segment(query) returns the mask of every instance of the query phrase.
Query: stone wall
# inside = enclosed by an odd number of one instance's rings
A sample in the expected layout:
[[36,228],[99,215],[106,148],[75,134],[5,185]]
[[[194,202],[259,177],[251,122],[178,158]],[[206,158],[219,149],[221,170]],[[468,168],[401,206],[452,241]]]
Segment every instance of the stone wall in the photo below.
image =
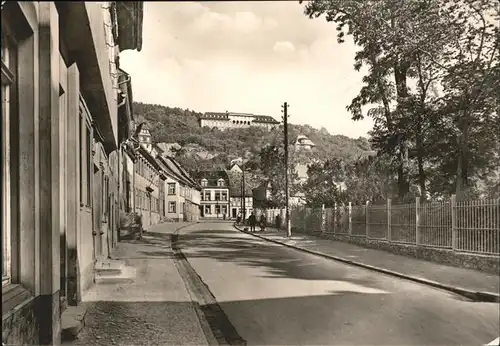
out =
[[[423,246],[419,246],[408,244],[389,242],[385,240],[368,239],[364,237],[359,237],[329,233],[315,232],[307,232],[324,238],[346,242],[364,247],[377,249],[397,254],[452,266],[477,270],[489,273],[496,274],[500,271],[500,257],[494,256],[489,256],[469,253],[457,252],[450,249],[438,248],[434,248]],[[292,231],[298,233],[303,233],[303,230],[294,227]]]
[[2,342],[7,345],[34,345],[39,344],[38,326],[39,324],[38,317],[36,313],[36,309],[37,299],[33,298],[27,300],[21,305],[17,306],[15,310],[3,317],[2,324]]

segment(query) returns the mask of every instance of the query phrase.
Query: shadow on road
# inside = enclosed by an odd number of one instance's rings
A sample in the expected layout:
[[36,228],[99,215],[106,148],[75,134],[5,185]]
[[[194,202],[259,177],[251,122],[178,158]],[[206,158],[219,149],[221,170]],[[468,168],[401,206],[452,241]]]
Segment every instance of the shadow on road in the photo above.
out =
[[[231,301],[219,303],[225,312],[229,314],[235,327],[244,326],[243,338],[251,345],[331,345],[335,344],[352,345],[409,345],[482,344],[486,340],[495,338],[496,322],[484,320],[473,324],[453,324],[443,315],[411,310],[403,311],[396,301],[384,302],[384,295],[371,295],[349,292],[336,292],[330,295]],[[189,332],[198,327],[192,309],[192,302],[152,301],[121,302],[107,301],[93,303],[88,310],[85,329],[81,332],[79,339],[64,345],[109,345],[113,344],[160,345],[172,345],[203,344],[198,333]]]
[[186,253],[187,258],[209,258],[250,267],[264,267],[268,275],[265,277],[284,278],[291,278],[307,280],[342,280],[360,285],[376,287],[378,283],[365,275],[356,278],[351,267],[343,265],[337,266],[334,271],[325,271],[324,267],[317,263],[325,260],[275,245],[256,238],[252,238],[238,233],[232,233],[222,230],[204,230],[180,234],[178,241],[182,251]]

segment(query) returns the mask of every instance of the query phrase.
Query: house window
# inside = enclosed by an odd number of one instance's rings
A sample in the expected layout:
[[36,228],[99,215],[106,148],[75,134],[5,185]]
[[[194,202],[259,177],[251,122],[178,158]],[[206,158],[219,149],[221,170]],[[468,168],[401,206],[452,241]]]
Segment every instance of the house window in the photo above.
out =
[[221,199],[221,193],[220,191],[216,191],[215,194],[215,199],[216,201],[220,201]]
[[175,195],[176,193],[176,183],[168,183],[168,195]]
[[215,212],[217,215],[221,214],[221,207],[220,205],[216,205],[215,208]]
[[207,186],[208,182],[207,179],[202,179],[201,184],[201,186]]
[[222,193],[222,197],[221,200],[223,201],[227,201],[227,192],[223,191]]
[[11,246],[11,239],[12,231],[11,227],[12,193],[11,178],[12,168],[10,158],[10,148],[11,144],[10,131],[10,119],[16,117],[14,105],[16,94],[16,86],[17,56],[16,52],[17,48],[14,43],[5,36],[2,25],[1,49],[2,71],[2,168],[3,172],[2,183],[2,195],[3,199],[2,208],[2,264],[2,286],[11,282],[11,260],[15,253]]
[[223,205],[222,208],[222,214],[227,214],[228,213],[227,206],[228,205]]
[[210,205],[206,205],[204,206],[205,210],[205,214],[209,214],[207,215],[211,214],[211,207]]
[[221,187],[219,186],[224,186],[225,184],[224,180],[223,179],[219,179],[217,183],[217,186]]
[[176,202],[170,201],[169,200],[168,207],[168,212],[171,213],[176,213]]
[[205,201],[210,201],[211,199],[211,192],[209,191],[205,191],[204,194],[205,197],[204,198]]

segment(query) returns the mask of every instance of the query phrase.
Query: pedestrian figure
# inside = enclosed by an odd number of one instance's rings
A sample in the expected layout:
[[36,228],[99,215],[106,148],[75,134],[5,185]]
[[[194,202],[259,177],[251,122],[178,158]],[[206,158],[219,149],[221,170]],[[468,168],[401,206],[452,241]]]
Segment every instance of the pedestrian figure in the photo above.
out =
[[260,219],[260,227],[262,232],[265,231],[267,224],[266,226],[267,221],[266,223],[266,218],[264,214],[261,214]]
[[239,215],[238,214],[237,218],[236,222],[237,220],[237,224],[240,224],[241,222],[241,216]]
[[251,232],[255,232],[256,223],[257,223],[256,217],[253,212],[252,212],[248,220],[249,222]]
[[279,229],[277,230],[281,229],[281,216],[279,215],[278,214],[275,218],[275,225],[276,229]]

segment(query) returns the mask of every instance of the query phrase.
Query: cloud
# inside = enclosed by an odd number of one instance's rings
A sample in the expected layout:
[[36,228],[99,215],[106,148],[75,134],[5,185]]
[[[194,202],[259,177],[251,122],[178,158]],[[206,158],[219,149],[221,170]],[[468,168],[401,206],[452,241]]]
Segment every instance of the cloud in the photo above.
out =
[[356,72],[352,68],[355,48],[352,40],[340,45],[336,42],[334,26],[321,19],[310,20],[303,13],[303,7],[294,2],[205,2],[201,3],[175,2],[145,2],[144,43],[142,52],[126,51],[121,53],[121,67],[131,74],[134,93],[134,100],[193,109],[197,111],[222,111],[226,110],[267,114],[279,118],[282,103],[286,101],[293,105],[290,109],[292,123],[307,123],[318,128],[325,126],[329,131],[355,137],[366,134],[372,125],[370,121],[353,122],[345,108],[360,89],[362,73]]
[[284,52],[290,52],[295,51],[295,47],[292,42],[286,41],[279,41],[277,42],[276,42],[273,48],[274,51],[279,53]]

